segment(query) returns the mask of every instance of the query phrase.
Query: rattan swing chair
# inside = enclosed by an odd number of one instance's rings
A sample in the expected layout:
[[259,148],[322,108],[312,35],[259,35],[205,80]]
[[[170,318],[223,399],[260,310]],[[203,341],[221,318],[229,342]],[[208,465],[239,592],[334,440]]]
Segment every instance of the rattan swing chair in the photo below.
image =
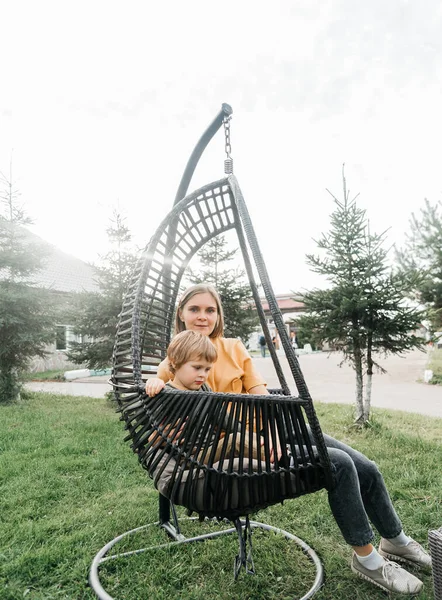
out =
[[[221,110],[199,141],[190,158],[180,184],[173,208],[157,229],[136,265],[121,312],[114,349],[111,381],[132,449],[157,486],[164,473],[169,473],[169,485],[159,493],[159,526],[167,532],[170,544],[183,544],[237,533],[240,549],[234,560],[234,578],[243,567],[247,573],[254,573],[251,538],[254,528],[277,532],[301,548],[317,569],[312,587],[300,599],[311,598],[323,584],[323,568],[314,550],[292,533],[249,519],[252,514],[268,506],[333,486],[333,480],[329,458],[312,401],[274,295],[243,196],[232,170],[230,135],[231,106],[223,104]],[[145,381],[164,358],[171,338],[173,318],[182,278],[189,261],[207,241],[235,228],[261,325],[280,384],[280,390],[270,390],[270,395],[230,394],[180,391],[167,388],[152,399],[145,395]],[[204,148],[223,124],[226,138],[225,178],[205,186],[186,196],[191,177]],[[181,533],[175,505],[181,505],[200,519],[230,520],[234,527],[189,538]],[[89,581],[96,595],[103,600],[113,600],[100,583],[99,568],[103,562],[141,552],[148,548],[116,554],[108,554],[112,547],[125,537],[143,529],[138,527],[119,536],[104,546],[95,556],[90,570]],[[297,396],[292,395],[272,341],[255,279],[252,258],[298,392]],[[270,448],[276,445],[277,436],[287,444],[282,444],[282,456],[271,463]],[[239,455],[227,454],[225,440],[231,435],[240,449]],[[252,457],[253,441],[262,445],[263,456]],[[202,442],[208,435],[214,442],[209,448],[203,448]],[[227,430],[216,427],[227,418]],[[215,457],[214,447],[221,447],[221,456]]]

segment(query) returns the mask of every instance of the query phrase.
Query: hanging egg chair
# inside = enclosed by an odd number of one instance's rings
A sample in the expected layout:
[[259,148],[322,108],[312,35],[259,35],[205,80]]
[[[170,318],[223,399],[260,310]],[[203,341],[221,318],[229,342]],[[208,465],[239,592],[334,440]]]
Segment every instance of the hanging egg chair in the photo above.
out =
[[[220,112],[203,135],[192,153],[179,186],[173,207],[160,224],[138,260],[121,311],[114,348],[111,383],[127,433],[126,439],[159,491],[159,525],[176,544],[186,543],[237,532],[240,548],[234,562],[234,575],[236,579],[241,569],[254,574],[251,538],[253,529],[274,530],[300,546],[316,566],[316,577],[312,587],[301,599],[310,598],[323,583],[323,570],[318,557],[306,543],[288,532],[251,520],[250,516],[269,506],[332,487],[333,480],[330,462],[315,409],[275,298],[246,205],[237,180],[233,173],[230,138],[231,107],[224,103]],[[183,391],[167,388],[152,399],[145,394],[145,382],[165,357],[172,334],[172,325],[182,278],[190,261],[208,241],[230,230],[235,230],[260,322],[280,385],[268,395],[237,394]],[[186,195],[193,172],[205,147],[221,126],[224,126],[226,144],[225,177]],[[175,505],[183,506],[200,520],[208,519],[229,520],[234,525],[231,529],[187,539],[182,535]],[[292,395],[271,337],[255,277],[256,271],[286,358],[298,392]],[[121,555],[106,555],[117,542],[140,528],[116,537],[97,554],[90,570],[90,583],[98,597],[107,600],[112,598],[101,586],[98,570],[101,563]],[[281,455],[272,460],[271,450],[279,440],[283,440]],[[240,451],[235,455],[227,451],[228,437]],[[253,456],[253,446],[262,448],[262,453]],[[211,445],[205,448],[203,440],[211,438]]]

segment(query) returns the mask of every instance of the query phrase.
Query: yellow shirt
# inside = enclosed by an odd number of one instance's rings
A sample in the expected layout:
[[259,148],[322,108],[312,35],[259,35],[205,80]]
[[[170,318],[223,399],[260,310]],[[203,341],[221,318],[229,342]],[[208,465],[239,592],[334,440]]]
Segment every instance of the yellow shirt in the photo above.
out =
[[[239,339],[218,337],[210,339],[217,349],[218,357],[209,374],[207,382],[213,391],[224,393],[248,393],[251,388],[260,385],[266,385],[265,379],[254,369],[253,361],[243,343]],[[168,368],[168,360],[167,358],[159,364],[157,376],[167,382],[174,379]]]

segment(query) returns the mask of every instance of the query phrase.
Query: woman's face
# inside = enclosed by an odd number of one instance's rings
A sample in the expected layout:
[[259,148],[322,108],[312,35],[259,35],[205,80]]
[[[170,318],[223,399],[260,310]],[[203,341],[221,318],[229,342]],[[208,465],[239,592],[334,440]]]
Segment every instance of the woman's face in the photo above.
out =
[[196,294],[190,298],[183,308],[179,310],[179,317],[184,323],[187,330],[197,331],[205,335],[209,336],[214,329],[217,322],[218,316],[217,304],[213,296],[207,292]]

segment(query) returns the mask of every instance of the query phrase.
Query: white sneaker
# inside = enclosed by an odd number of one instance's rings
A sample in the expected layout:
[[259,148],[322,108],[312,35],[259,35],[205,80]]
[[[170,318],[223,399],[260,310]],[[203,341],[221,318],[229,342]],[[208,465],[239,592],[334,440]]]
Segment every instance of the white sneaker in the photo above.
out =
[[405,546],[397,546],[393,544],[388,539],[382,538],[378,550],[379,554],[386,559],[422,568],[428,571],[431,571],[432,565],[431,557],[418,542],[412,540]]
[[372,583],[378,587],[386,591],[404,594],[415,595],[422,590],[423,582],[394,562],[386,561],[384,565],[377,569],[373,570],[367,569],[359,562],[354,552],[352,560],[351,568],[353,572],[363,579]]

